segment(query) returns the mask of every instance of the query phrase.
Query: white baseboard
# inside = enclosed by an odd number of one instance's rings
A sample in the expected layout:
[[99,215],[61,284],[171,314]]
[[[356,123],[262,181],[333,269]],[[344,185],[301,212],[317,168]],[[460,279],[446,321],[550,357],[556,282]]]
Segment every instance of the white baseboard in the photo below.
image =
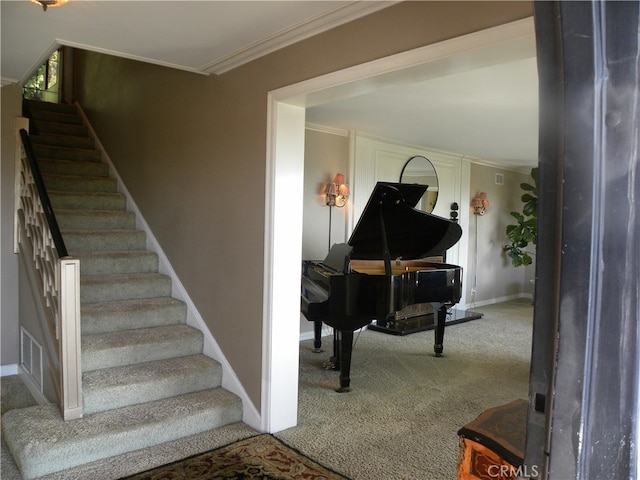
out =
[[81,107],[78,103],[77,105],[81,116],[96,144],[96,148],[101,152],[103,160],[109,167],[110,174],[117,179],[118,191],[126,196],[127,209],[136,214],[136,227],[146,233],[147,241],[147,249],[157,254],[159,259],[159,272],[170,277],[173,285],[172,296],[184,302],[187,306],[187,324],[201,331],[204,337],[204,346],[203,353],[219,362],[223,367],[222,386],[242,399],[243,407],[243,422],[260,431],[261,421],[261,414],[250,399],[243,386],[223,353],[187,292],[140,211],[121,178],[113,163]]
[[13,375],[17,375],[18,373],[18,364],[12,364],[10,365],[4,365],[0,366],[0,377],[10,376]]
[[[323,323],[323,328],[321,338],[329,337],[333,337],[333,328],[324,324]],[[300,341],[310,340],[314,340],[314,331],[308,331],[306,332],[302,332],[299,337]],[[368,328],[367,326],[358,329],[354,331],[354,335]]]
[[[310,332],[302,332],[300,335],[300,341],[310,340],[314,338],[314,332],[312,331],[308,331]],[[323,338],[325,336],[327,336],[323,334]]]
[[521,293],[489,299],[465,304],[459,304],[454,307],[462,310],[472,310],[476,308],[497,303],[500,303],[521,298],[526,298],[533,299],[533,295],[529,293]]

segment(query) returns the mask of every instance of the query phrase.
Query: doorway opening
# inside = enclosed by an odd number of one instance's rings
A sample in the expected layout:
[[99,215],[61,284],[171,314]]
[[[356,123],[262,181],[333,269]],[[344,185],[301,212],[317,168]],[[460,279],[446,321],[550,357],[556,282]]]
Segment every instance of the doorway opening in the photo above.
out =
[[265,431],[275,432],[297,425],[299,328],[295,328],[300,318],[299,298],[302,233],[302,186],[304,182],[304,156],[305,108],[359,94],[366,88],[373,89],[405,78],[432,75],[436,72],[460,68],[461,64],[489,59],[507,55],[518,56],[535,38],[533,18],[528,18],[339,71],[270,92],[268,98],[265,255],[263,369],[262,423]]

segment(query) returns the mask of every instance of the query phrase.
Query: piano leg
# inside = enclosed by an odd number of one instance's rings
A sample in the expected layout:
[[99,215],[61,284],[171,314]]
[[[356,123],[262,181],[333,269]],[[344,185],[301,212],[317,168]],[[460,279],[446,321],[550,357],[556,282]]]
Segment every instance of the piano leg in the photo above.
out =
[[339,351],[338,349],[340,372],[340,387],[335,391],[341,393],[350,391],[350,370],[353,342],[353,331],[340,331],[336,330],[338,337],[338,341]]
[[338,330],[334,328],[333,331],[333,355],[325,362],[323,362],[323,368],[329,370],[340,370],[340,334]]
[[318,353],[322,352],[322,343],[321,339],[323,322],[320,320],[314,320],[314,353]]
[[443,343],[445,324],[447,312],[446,305],[437,303],[432,303],[432,305],[437,313],[436,312],[435,338],[434,349],[436,357],[442,356],[443,350]]

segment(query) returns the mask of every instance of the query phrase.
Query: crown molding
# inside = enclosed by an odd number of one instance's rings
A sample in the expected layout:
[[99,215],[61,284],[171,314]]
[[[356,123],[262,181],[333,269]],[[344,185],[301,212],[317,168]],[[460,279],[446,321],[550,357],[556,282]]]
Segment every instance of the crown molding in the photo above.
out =
[[376,0],[372,1],[354,1],[346,2],[332,10],[316,16],[308,20],[292,26],[249,45],[198,68],[191,68],[167,62],[162,62],[150,58],[128,54],[119,51],[111,50],[58,38],[56,40],[57,44],[146,63],[203,75],[216,74],[221,74],[256,59],[292,44],[387,7],[398,2],[395,0]]
[[538,165],[515,165],[505,166],[504,164],[496,162],[489,160],[468,156],[464,156],[464,159],[470,161],[470,163],[485,167],[492,168],[519,173],[529,174],[532,168]]
[[377,0],[373,1],[349,1],[332,10],[316,16],[306,21],[299,23],[235,51],[203,66],[199,70],[203,73],[221,74],[268,54],[318,34],[395,4],[398,0]]
[[318,132],[323,133],[334,135],[347,137],[350,135],[350,131],[336,127],[329,126],[323,125],[307,122],[305,125],[305,129]]
[[189,72],[203,75],[207,75],[207,73],[200,70],[179,65],[168,62],[164,62],[152,59],[146,57],[128,54],[114,50],[106,49],[94,46],[57,38],[56,42],[60,45],[74,48],[113,56],[141,62]]
[[17,82],[19,81],[11,78],[4,77],[0,77],[0,87],[8,86],[11,85],[19,83]]

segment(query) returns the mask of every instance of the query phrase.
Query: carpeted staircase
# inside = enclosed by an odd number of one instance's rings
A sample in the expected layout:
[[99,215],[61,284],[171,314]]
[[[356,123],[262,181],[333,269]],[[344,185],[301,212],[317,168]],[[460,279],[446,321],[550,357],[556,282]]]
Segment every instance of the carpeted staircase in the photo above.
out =
[[158,256],[146,249],[146,234],[135,229],[136,215],[126,211],[126,197],[117,191],[116,179],[109,177],[109,171],[74,106],[28,101],[26,105],[31,122],[31,140],[69,255],[80,259],[81,272],[82,379],[85,411],[83,419],[64,422],[56,405],[38,406],[9,411],[2,419],[3,436],[25,480],[108,457],[166,442],[241,421],[243,404],[237,396],[221,388],[222,365],[203,354],[203,333],[186,324],[186,305],[171,297],[172,280],[158,272]]

